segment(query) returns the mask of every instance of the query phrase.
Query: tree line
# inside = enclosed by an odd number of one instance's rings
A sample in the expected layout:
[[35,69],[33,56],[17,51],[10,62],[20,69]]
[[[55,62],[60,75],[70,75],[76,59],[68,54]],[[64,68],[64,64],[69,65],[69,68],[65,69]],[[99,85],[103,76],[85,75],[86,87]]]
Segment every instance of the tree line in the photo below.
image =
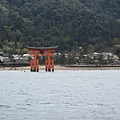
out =
[[120,1],[118,0],[105,0],[107,1],[101,0],[96,1],[94,0],[91,1],[89,0],[39,0],[1,0],[0,3],[0,51],[3,51],[8,54],[21,54],[27,52],[25,48],[26,45],[33,46],[45,46],[45,47],[59,45],[59,50],[63,51],[67,51],[76,50],[80,46],[81,46],[87,49],[91,46],[93,46],[94,51],[102,51],[109,47],[113,46],[113,40],[116,38],[120,39],[120,14],[119,16],[120,8]]

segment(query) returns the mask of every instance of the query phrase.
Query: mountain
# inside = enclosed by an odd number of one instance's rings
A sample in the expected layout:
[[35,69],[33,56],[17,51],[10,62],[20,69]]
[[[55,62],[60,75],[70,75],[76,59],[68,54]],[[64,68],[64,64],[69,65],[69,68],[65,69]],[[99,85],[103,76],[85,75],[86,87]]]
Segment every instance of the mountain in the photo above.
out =
[[68,51],[77,49],[80,46],[87,50],[89,45],[93,47],[95,51],[100,51],[105,50],[106,47],[111,47],[113,44],[113,40],[116,38],[120,39],[120,1],[118,0],[80,0],[1,0],[0,3],[0,49],[9,54],[26,52],[25,47],[26,45],[33,46],[50,46],[59,45],[59,49],[63,51],[68,49]]

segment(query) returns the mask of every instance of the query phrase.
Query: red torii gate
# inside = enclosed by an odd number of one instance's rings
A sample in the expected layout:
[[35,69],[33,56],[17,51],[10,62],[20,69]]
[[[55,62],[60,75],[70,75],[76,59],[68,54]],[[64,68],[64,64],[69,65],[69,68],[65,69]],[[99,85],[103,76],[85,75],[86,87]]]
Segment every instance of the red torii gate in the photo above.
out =
[[55,50],[59,47],[58,46],[50,47],[34,47],[26,46],[26,47],[30,53],[29,53],[31,57],[30,64],[30,68],[31,66],[30,71],[32,71],[37,72],[35,71],[39,72],[39,61],[37,57],[38,56],[45,56],[45,70],[48,71],[52,71],[50,70],[54,71],[54,54]]

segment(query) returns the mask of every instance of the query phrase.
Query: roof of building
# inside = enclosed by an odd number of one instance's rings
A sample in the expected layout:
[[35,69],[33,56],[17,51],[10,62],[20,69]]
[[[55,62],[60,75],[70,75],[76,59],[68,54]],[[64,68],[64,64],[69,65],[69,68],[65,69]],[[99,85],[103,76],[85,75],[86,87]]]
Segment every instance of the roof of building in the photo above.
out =
[[6,55],[2,52],[0,52],[0,56],[4,56]]
[[32,50],[44,50],[42,51],[47,50],[54,50],[58,48],[58,46],[48,47],[36,47],[26,46],[27,49]]

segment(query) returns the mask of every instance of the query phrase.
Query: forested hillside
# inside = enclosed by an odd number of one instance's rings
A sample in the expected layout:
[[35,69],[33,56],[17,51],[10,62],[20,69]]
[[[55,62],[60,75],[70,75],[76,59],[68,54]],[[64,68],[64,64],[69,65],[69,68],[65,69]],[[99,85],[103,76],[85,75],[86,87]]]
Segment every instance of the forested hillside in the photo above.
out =
[[101,51],[108,47],[113,46],[113,39],[116,38],[120,39],[120,0],[63,0],[1,0],[0,3],[0,51],[3,51],[9,54],[18,53],[22,53],[26,52],[25,47],[26,45],[35,46],[50,46],[59,45],[59,49],[62,51],[66,50],[71,51],[69,50],[74,50],[80,46],[84,47],[87,51],[87,48],[90,44],[94,49],[96,51]]

